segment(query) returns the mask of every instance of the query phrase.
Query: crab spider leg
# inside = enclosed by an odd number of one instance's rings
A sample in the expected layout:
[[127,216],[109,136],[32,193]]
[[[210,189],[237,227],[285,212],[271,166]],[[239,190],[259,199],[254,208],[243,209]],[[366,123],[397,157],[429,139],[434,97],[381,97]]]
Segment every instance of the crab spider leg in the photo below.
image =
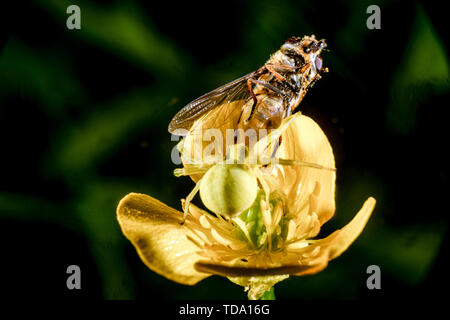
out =
[[183,212],[184,212],[183,217],[183,219],[181,223],[182,225],[184,224],[187,217],[188,212],[190,203],[199,190],[200,188],[201,183],[202,179],[200,179],[196,184],[192,191],[189,194],[186,198],[184,205]]
[[206,165],[202,166],[191,166],[180,168],[178,168],[174,170],[174,174],[176,177],[185,176],[189,175],[206,173],[212,166],[213,165]]
[[313,163],[295,160],[285,159],[279,158],[275,160],[279,162],[278,163],[282,165],[293,166],[302,166],[319,169],[332,171],[336,171],[336,168],[333,168],[327,167]]
[[259,159],[254,163],[247,162],[246,165],[254,167],[263,166],[274,164],[277,164],[287,166],[301,166],[318,169],[322,170],[335,171],[336,171],[336,168],[333,168],[324,166],[314,163],[297,160],[291,159],[275,158],[272,158],[268,159]]

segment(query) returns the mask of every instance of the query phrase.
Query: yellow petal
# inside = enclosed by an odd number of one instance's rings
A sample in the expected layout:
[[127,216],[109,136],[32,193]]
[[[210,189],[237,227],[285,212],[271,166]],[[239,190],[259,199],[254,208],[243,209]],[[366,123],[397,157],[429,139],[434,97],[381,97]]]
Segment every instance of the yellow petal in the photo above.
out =
[[322,249],[328,251],[328,259],[331,260],[336,258],[344,252],[355,240],[360,234],[364,228],[367,222],[370,217],[373,210],[376,202],[374,198],[370,197],[365,202],[363,206],[353,219],[343,228],[334,232],[326,238],[323,239],[316,242]]
[[[335,211],[335,185],[336,173],[332,171],[301,166],[283,166],[284,174],[277,174],[279,182],[289,199],[297,199],[296,203],[303,203],[304,198],[309,196],[318,187],[320,191],[316,200],[317,204],[317,215],[321,224],[329,220],[333,215]],[[284,159],[291,159],[299,161],[309,162],[331,168],[335,168],[335,162],[332,148],[326,136],[319,126],[310,118],[304,115],[300,115],[295,117],[291,124],[284,132],[282,136],[282,141],[277,156]]]
[[[317,265],[313,264],[309,265],[291,264],[293,265],[284,265],[277,267],[266,267],[244,266],[238,263],[228,263],[224,262],[218,263],[213,263],[209,261],[200,261],[195,264],[196,270],[203,272],[210,273],[227,277],[259,277],[283,275],[296,274],[308,274],[308,269],[316,269]],[[318,261],[318,264],[322,265],[322,261]]]
[[174,209],[147,195],[134,193],[130,193],[121,200],[117,209],[117,217],[123,233],[133,244],[142,260],[150,269],[171,280],[184,284],[193,285],[210,275],[195,270],[194,264],[202,258],[196,253],[198,249],[192,242],[187,239],[184,227],[180,225],[182,218],[182,213]]
[[309,268],[305,268],[305,269],[297,273],[295,273],[295,276],[300,276],[311,275],[319,272],[326,268],[328,264],[328,256],[325,254],[321,254],[313,260],[310,261],[311,264]]

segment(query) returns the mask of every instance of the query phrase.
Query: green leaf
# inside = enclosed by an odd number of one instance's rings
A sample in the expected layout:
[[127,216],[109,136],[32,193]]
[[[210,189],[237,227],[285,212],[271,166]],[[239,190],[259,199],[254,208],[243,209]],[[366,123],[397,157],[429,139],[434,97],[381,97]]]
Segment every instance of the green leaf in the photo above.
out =
[[401,64],[394,76],[391,87],[391,98],[390,105],[387,111],[387,119],[392,128],[399,133],[406,135],[410,133],[414,128],[417,118],[417,114],[420,101],[425,99],[429,94],[444,92],[449,89],[449,68],[446,51],[438,36],[434,30],[431,22],[421,6],[417,6],[416,15],[410,39]]

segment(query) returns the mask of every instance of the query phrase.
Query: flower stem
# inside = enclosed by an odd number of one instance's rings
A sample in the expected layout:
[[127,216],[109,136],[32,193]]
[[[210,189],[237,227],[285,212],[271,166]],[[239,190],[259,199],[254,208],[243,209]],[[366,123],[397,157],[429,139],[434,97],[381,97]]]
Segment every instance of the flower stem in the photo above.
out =
[[275,294],[274,291],[274,287],[272,286],[269,290],[264,293],[260,299],[261,300],[276,300]]

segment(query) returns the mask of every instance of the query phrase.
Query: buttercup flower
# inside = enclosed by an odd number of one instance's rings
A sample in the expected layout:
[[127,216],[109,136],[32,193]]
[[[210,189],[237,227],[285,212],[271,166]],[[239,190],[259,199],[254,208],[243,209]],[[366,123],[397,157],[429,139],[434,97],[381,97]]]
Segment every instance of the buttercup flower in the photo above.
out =
[[[183,225],[183,213],[170,207],[147,195],[132,193],[122,199],[117,209],[118,220],[124,234],[133,244],[143,262],[152,270],[178,283],[193,285],[213,274],[223,276],[246,288],[250,299],[258,299],[276,283],[293,275],[298,276],[317,273],[325,268],[330,260],[335,259],[347,249],[363,230],[375,206],[375,199],[369,197],[354,218],[343,228],[322,239],[316,239],[322,225],[335,214],[335,171],[297,165],[279,164],[262,166],[243,166],[256,174],[259,182],[255,200],[250,207],[232,216],[214,215],[203,210],[191,203],[187,206],[188,214]],[[310,163],[333,169],[335,165],[332,149],[324,133],[312,119],[298,113],[270,134],[281,134],[281,142],[276,154],[278,158],[291,160],[295,163]],[[202,176],[202,172],[190,176],[197,182]],[[184,147],[190,143],[188,136],[184,142]]]

